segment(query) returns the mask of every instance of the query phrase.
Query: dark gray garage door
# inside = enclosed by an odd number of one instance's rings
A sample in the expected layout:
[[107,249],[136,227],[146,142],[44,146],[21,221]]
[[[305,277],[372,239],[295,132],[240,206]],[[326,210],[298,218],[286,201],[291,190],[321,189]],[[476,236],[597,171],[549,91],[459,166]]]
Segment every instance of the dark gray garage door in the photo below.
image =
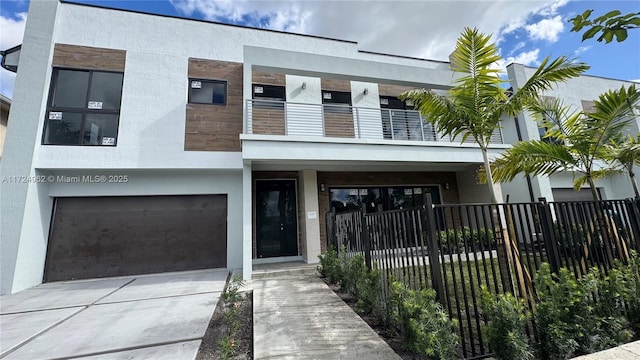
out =
[[227,230],[227,195],[196,195],[189,196],[94,197],[90,198],[57,198],[55,202],[47,253],[44,281],[53,281],[200,269],[226,266]]

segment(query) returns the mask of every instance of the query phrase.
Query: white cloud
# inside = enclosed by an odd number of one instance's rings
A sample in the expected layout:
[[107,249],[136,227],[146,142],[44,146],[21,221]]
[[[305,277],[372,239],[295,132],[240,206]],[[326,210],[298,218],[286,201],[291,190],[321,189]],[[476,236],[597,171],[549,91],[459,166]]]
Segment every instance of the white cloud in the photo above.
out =
[[[19,13],[13,18],[3,16],[0,16],[0,29],[2,29],[2,36],[0,36],[0,50],[5,50],[20,44],[23,38],[27,14],[25,13]],[[15,80],[15,73],[0,68],[0,93],[10,98],[12,97]]]
[[448,60],[448,55],[454,50],[456,39],[465,27],[478,27],[482,32],[494,34],[494,39],[498,40],[503,32],[511,26],[515,29],[524,26],[527,16],[550,6],[556,2],[545,0],[513,1],[508,0],[476,1],[453,0],[371,1],[335,1],[301,0],[294,1],[214,0],[170,0],[182,15],[201,16],[209,20],[242,19],[250,25],[348,40],[357,41],[360,49],[401,55],[421,57],[438,60]]
[[531,66],[536,66],[541,62],[538,60],[540,49],[536,48],[536,49],[529,51],[521,53],[514,57],[507,57],[507,63],[516,63]]
[[549,16],[557,14],[559,9],[560,8],[566,5],[570,0],[555,0],[545,6],[540,12],[541,15]]
[[525,26],[525,28],[528,32],[531,38],[535,39],[546,40],[552,42],[556,42],[560,33],[564,30],[564,22],[562,16],[558,15],[552,18],[544,19],[536,23],[529,25]]
[[593,46],[589,45],[587,46],[581,46],[577,48],[574,52],[574,55],[578,55],[587,51]]
[[523,41],[522,41],[520,42],[519,42],[509,51],[508,56],[510,56],[512,55],[519,50],[525,47],[526,45],[527,44]]

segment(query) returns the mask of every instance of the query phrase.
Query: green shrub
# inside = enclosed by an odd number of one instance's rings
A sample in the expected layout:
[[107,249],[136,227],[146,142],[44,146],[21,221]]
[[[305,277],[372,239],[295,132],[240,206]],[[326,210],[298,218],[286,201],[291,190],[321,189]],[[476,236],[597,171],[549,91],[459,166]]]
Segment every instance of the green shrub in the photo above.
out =
[[533,355],[525,331],[529,316],[523,301],[508,293],[495,296],[488,291],[486,286],[483,285],[480,299],[480,303],[483,318],[488,322],[482,328],[482,333],[494,354],[494,358],[498,360],[524,360],[533,359]]
[[461,252],[464,248],[464,239],[462,231],[459,227],[458,229],[448,229],[440,232],[440,237],[442,244],[442,252],[450,254],[457,253]]
[[374,263],[373,269],[370,271],[362,273],[362,278],[358,280],[359,294],[357,305],[358,309],[364,313],[372,315],[377,319],[384,324],[388,324],[389,320],[387,314],[388,305],[385,300],[382,287],[382,276],[380,271]]
[[552,274],[548,264],[543,264],[536,277],[537,302],[536,322],[539,340],[538,346],[539,356],[543,359],[567,359],[575,355],[590,353],[613,347],[630,340],[633,334],[625,317],[623,304],[626,285],[622,271],[613,268],[607,277],[594,269],[577,281],[572,272],[564,268],[559,270],[558,274]]
[[357,298],[358,298],[360,294],[361,281],[366,278],[368,271],[365,262],[364,255],[358,254],[349,259],[344,251],[340,257],[342,276],[339,283],[342,289]]
[[333,284],[337,284],[340,278],[340,264],[339,260],[338,253],[333,247],[330,247],[324,255],[320,255],[318,256],[320,263],[317,268],[319,273],[321,277],[326,278],[329,282]]
[[449,254],[458,253],[466,250],[473,251],[478,251],[481,249],[488,250],[495,244],[494,232],[490,229],[483,228],[471,229],[467,226],[440,231],[440,238],[442,242],[442,251]]
[[240,304],[244,297],[245,296],[238,291],[244,284],[241,277],[236,275],[232,277],[226,287],[225,291],[221,294],[220,298],[224,313],[224,322],[226,325],[227,334],[217,344],[221,360],[233,358],[241,340],[237,339],[241,324],[240,313],[241,311]]
[[535,316],[538,339],[537,347],[538,357],[544,360],[566,359],[570,358],[579,346],[577,338],[582,331],[581,324],[576,323],[582,311],[582,307],[585,303],[583,294],[579,284],[571,273],[565,269],[561,269],[559,276],[552,275],[549,264],[544,263],[536,275],[535,283],[537,291],[536,312]]
[[491,248],[495,243],[494,231],[492,229],[481,228],[472,231],[472,237],[473,243],[476,249],[480,249],[480,244],[482,244],[482,249],[487,250]]
[[631,326],[636,333],[640,333],[640,259],[635,251],[632,251],[631,255],[626,265],[621,265],[619,268],[622,274],[621,275],[625,281],[622,291],[622,297],[627,310],[626,314]]
[[425,355],[430,359],[457,359],[455,350],[458,345],[459,340],[455,330],[456,322],[450,319],[442,307],[435,299],[435,291],[431,289],[412,290],[403,283],[391,280],[391,317],[393,324],[404,338],[406,343],[407,349],[418,354]]

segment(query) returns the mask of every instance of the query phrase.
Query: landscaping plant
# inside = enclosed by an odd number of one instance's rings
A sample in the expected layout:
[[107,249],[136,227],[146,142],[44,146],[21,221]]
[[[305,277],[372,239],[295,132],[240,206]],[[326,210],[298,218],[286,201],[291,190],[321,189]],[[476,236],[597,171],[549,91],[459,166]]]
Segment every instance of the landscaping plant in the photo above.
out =
[[595,352],[623,343],[631,339],[632,335],[627,322],[623,315],[623,291],[625,287],[621,272],[615,269],[611,270],[608,276],[602,275],[597,269],[593,269],[580,279],[576,281],[574,274],[566,268],[561,268],[557,274],[552,274],[548,264],[543,264],[536,276],[537,299],[536,324],[538,339],[538,356],[542,359],[567,359],[573,356]]
[[329,248],[324,255],[318,255],[320,263],[317,268],[319,273],[322,278],[326,278],[330,283],[334,284],[338,283],[340,276],[340,264],[339,260],[338,253],[335,248],[329,246]]
[[394,325],[405,339],[408,350],[426,356],[430,359],[456,359],[456,349],[460,341],[455,331],[456,321],[450,319],[447,313],[436,300],[436,295],[434,289],[426,289],[414,290],[399,282],[391,279],[391,317]]
[[531,350],[525,330],[530,316],[523,301],[515,297],[509,293],[494,295],[489,292],[486,286],[482,285],[480,303],[483,318],[488,322],[482,328],[482,333],[493,353],[493,357],[498,360],[526,360],[533,359],[533,354]]
[[240,306],[244,296],[238,291],[244,284],[241,277],[236,275],[229,282],[225,290],[220,297],[224,311],[224,322],[227,329],[227,333],[224,338],[219,341],[218,344],[221,359],[230,359],[235,355],[236,351],[240,344],[240,340],[238,338],[241,323],[240,314],[241,308]]

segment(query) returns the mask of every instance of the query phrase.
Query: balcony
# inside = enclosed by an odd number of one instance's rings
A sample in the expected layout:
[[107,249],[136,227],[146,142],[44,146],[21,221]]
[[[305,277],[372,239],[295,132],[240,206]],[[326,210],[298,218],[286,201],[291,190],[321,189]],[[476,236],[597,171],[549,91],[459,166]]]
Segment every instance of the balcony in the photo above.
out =
[[[354,107],[345,105],[327,104],[311,104],[264,100],[247,100],[246,130],[248,134],[298,136],[333,138],[370,139],[425,142],[439,142],[460,143],[460,137],[454,138],[448,136],[444,137],[416,111],[405,110]],[[501,132],[498,128],[491,138],[490,144],[503,144]],[[470,144],[475,141],[469,137],[465,142]]]

